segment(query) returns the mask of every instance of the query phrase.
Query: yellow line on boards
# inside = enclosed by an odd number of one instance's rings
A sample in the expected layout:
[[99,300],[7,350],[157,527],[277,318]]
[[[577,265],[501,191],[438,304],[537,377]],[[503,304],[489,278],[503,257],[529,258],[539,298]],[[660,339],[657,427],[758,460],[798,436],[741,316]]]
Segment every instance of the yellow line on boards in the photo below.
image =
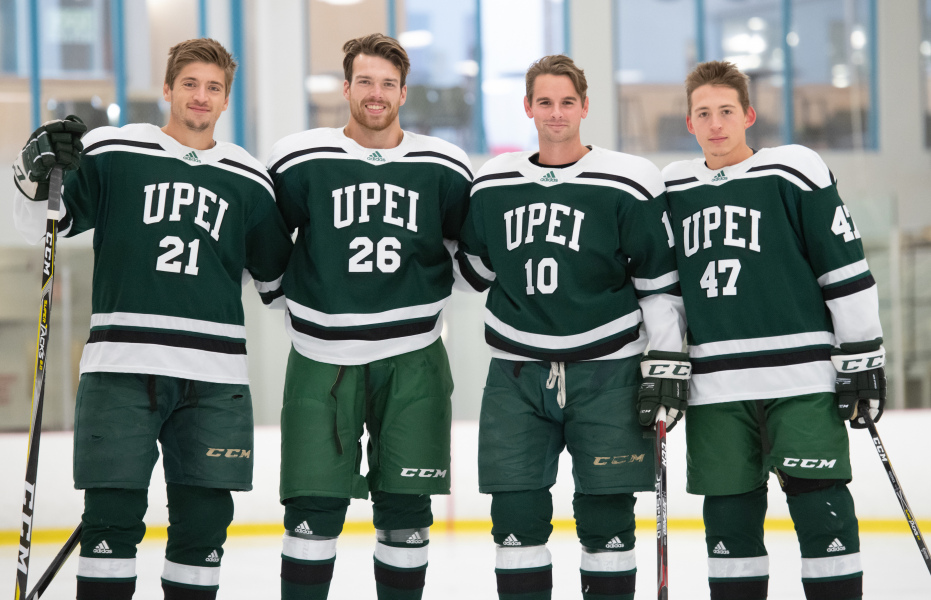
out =
[[[450,521],[438,520],[431,528],[431,533],[440,534],[477,533],[490,535],[491,527],[491,520],[466,520]],[[909,527],[905,519],[859,519],[859,532],[868,533],[899,534],[909,533]],[[234,524],[228,528],[228,537],[273,536],[281,536],[283,532],[282,524],[260,523]],[[32,544],[52,544],[63,545],[73,531],[72,529],[41,529],[33,531]],[[703,531],[703,519],[669,519],[668,527],[670,531]],[[344,534],[374,534],[373,524],[367,522],[352,521],[344,523]],[[794,531],[794,525],[790,519],[766,519],[765,524],[765,531]],[[19,532],[14,530],[0,530],[0,546],[15,546],[19,544]],[[167,540],[167,529],[165,525],[147,526],[146,540]],[[571,532],[575,529],[574,521],[567,519],[553,521],[554,531]],[[636,521],[638,530],[655,530],[655,519],[641,518]],[[919,521],[918,526],[924,531],[931,531],[931,521]]]

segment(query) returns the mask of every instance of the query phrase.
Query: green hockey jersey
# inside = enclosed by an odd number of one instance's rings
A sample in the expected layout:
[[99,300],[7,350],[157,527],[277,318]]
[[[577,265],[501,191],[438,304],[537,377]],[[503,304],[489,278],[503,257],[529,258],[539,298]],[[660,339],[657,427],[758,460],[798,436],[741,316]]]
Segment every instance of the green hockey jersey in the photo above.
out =
[[357,365],[423,348],[439,338],[442,327],[441,312],[452,291],[453,271],[450,250],[459,236],[468,206],[468,192],[472,177],[468,157],[458,148],[440,139],[404,132],[402,142],[396,148],[372,150],[364,148],[337,129],[320,128],[288,136],[274,146],[268,163],[280,208],[289,230],[297,229],[296,247],[282,283],[287,300],[286,328],[297,351],[311,359],[332,364]]
[[593,147],[581,160],[565,168],[540,167],[531,161],[532,152],[504,154],[483,165],[473,185],[470,210],[457,257],[463,276],[478,290],[489,288],[485,314],[485,336],[493,357],[514,360],[578,361],[623,358],[643,353],[649,342],[655,350],[680,351],[685,327],[663,185],[658,168],[645,159]]
[[[282,295],[280,284],[293,245],[274,202],[272,183],[264,167],[241,148],[224,142],[206,151],[185,147],[153,125],[137,124],[120,128],[101,127],[86,134],[80,170],[65,174],[59,229],[65,237],[93,229],[94,262],[91,331],[81,359],[81,373],[97,371],[152,374],[223,383],[249,383],[241,286],[251,275],[266,305]],[[45,208],[45,204],[19,198],[27,209]],[[38,220],[38,231],[44,230],[44,220]]]
[[865,259],[860,234],[838,194],[835,178],[817,154],[805,147],[794,145],[760,150],[742,163],[712,171],[700,159],[673,163],[663,170],[675,234],[677,263],[688,322],[688,339],[693,367],[689,403],[696,405],[748,399],[767,399],[834,390],[835,370],[830,360],[831,350],[840,343],[870,341],[881,337],[876,286]]

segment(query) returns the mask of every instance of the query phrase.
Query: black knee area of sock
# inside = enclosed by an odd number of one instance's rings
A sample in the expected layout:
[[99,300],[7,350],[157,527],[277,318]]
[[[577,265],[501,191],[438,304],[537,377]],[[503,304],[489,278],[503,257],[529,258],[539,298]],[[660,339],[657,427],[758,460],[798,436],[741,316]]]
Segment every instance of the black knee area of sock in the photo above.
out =
[[[172,562],[195,566],[218,566],[223,553],[222,548],[227,536],[227,529],[233,518],[233,501],[229,490],[168,483],[167,490],[169,519],[168,538],[166,549],[166,558]],[[215,550],[217,561],[209,563],[203,562]]]
[[782,483],[782,490],[788,496],[795,496],[806,493],[820,490],[828,488],[840,483],[846,485],[851,480],[827,479],[809,479],[794,477],[780,470],[778,470]]
[[420,569],[409,569],[399,570],[391,569],[377,563],[374,566],[374,572],[375,582],[391,588],[401,590],[413,590],[422,589],[425,584],[426,565]]
[[548,487],[535,490],[492,493],[491,515],[493,524],[492,534],[497,545],[506,545],[505,541],[512,533],[519,540],[521,546],[545,545],[553,530],[551,522],[553,513],[552,497]]
[[169,584],[162,580],[162,585],[164,596],[164,600],[215,600],[217,595],[217,589],[209,589],[189,587],[185,587]]
[[337,537],[341,534],[350,500],[349,498],[322,497],[312,496],[299,496],[284,500],[285,511],[284,522],[286,531],[292,531],[306,520],[308,528],[316,535],[327,537]]
[[585,594],[594,595],[611,595],[613,596],[634,594],[636,585],[636,574],[632,573],[627,575],[619,576],[603,576],[589,575],[582,573],[581,578],[582,590]]
[[720,581],[710,581],[710,596],[711,600],[766,600],[768,593],[768,579],[762,579],[758,580]]
[[377,530],[391,530],[425,528],[433,525],[433,517],[431,507],[431,499],[429,495],[401,494],[378,491],[373,491],[372,495],[373,505],[373,524]]
[[595,550],[604,550],[616,536],[624,545],[625,551],[634,548],[634,533],[636,525],[634,511],[636,500],[633,494],[592,495],[575,492],[573,498],[573,509],[578,538],[583,546]]
[[97,558],[101,554],[94,554],[93,550],[103,541],[107,541],[108,558],[134,558],[136,554],[136,547],[143,539],[146,529],[143,518],[147,509],[147,489],[91,488],[85,490],[85,509],[82,517],[81,556]]
[[136,583],[135,581],[116,582],[112,581],[91,581],[84,579],[78,579],[77,584],[77,592],[76,596],[77,600],[131,600],[135,591]]
[[283,557],[280,576],[283,580],[300,585],[316,585],[326,583],[332,580],[335,562],[330,562],[319,564],[304,564],[291,561]]
[[497,585],[497,590],[498,594],[516,594],[540,592],[551,590],[553,586],[552,581],[552,568],[546,568],[546,569],[535,571],[511,573],[496,573]]
[[862,587],[862,576],[858,576],[850,578],[832,581],[823,581],[803,582],[803,587],[805,592],[806,598],[810,599],[827,600],[849,600],[861,598],[863,594]]

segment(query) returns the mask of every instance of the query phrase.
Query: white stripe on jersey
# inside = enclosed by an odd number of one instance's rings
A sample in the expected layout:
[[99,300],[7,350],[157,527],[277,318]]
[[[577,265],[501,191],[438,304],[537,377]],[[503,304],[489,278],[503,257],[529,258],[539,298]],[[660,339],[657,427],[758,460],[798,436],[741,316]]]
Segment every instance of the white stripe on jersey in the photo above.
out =
[[826,304],[831,314],[837,345],[843,343],[875,340],[883,335],[881,325],[877,317],[879,313],[878,304],[878,287],[874,285],[859,292],[827,301]]
[[[222,169],[229,172],[248,178],[263,186],[268,192],[273,202],[275,198],[274,190],[268,180],[253,173],[236,166],[217,161],[208,165],[202,165],[205,166],[210,166]],[[261,170],[264,171],[264,166]]]
[[613,188],[627,193],[639,200],[644,201],[649,200],[640,190],[624,183],[613,180],[601,178],[573,178],[564,182],[569,184],[592,185]]
[[806,333],[767,337],[720,341],[690,346],[689,353],[692,358],[704,358],[718,356],[753,352],[779,350],[821,345],[835,345],[834,336],[828,332],[810,332]]
[[346,152],[335,152],[320,151],[301,155],[294,158],[281,165],[276,171],[279,175],[288,169],[296,165],[310,160],[321,159],[354,160],[359,160]]
[[315,361],[349,366],[360,365],[425,348],[439,338],[442,330],[443,320],[438,318],[434,328],[429,332],[397,338],[375,341],[354,339],[348,340],[324,340],[304,334],[293,329],[289,311],[285,310],[285,327],[295,349],[300,354]]
[[641,322],[642,316],[639,309],[612,321],[588,331],[574,335],[560,336],[530,333],[519,330],[505,323],[496,317],[490,310],[485,308],[485,323],[505,338],[526,346],[548,350],[562,350],[575,348],[597,342],[637,326]]
[[836,372],[830,360],[825,360],[784,366],[728,370],[702,374],[692,373],[688,401],[690,406],[719,403],[733,401],[789,397],[820,392],[834,392]]
[[80,365],[80,373],[95,372],[138,373],[169,376],[200,381],[248,385],[248,360],[246,354],[228,354],[195,349],[149,344],[113,342],[97,342],[85,344]]
[[449,296],[441,300],[430,304],[398,308],[378,313],[353,313],[329,314],[309,308],[289,299],[287,301],[288,310],[298,318],[325,327],[340,327],[392,325],[399,321],[430,317],[439,314],[449,300]]
[[488,282],[493,282],[496,278],[496,273],[490,270],[485,266],[480,257],[468,253],[464,253],[470,265],[477,275]]
[[821,287],[845,280],[868,271],[867,261],[864,259],[826,273],[817,278],[817,282]]
[[116,312],[114,313],[100,313],[92,314],[91,321],[91,327],[115,326],[148,328],[182,332],[205,334],[240,339],[246,339],[246,328],[241,325],[227,324],[195,319],[138,313]]
[[630,277],[635,289],[642,291],[650,291],[660,289],[673,284],[679,281],[679,276],[677,271],[672,271],[659,277],[652,279],[646,279]]

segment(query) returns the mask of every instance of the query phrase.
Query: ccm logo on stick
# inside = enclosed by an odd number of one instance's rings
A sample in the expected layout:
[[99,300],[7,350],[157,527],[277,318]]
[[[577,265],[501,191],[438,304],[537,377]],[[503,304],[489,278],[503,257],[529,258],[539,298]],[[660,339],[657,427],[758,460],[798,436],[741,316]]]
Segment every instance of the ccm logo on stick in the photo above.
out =
[[445,478],[447,474],[447,470],[433,469],[402,468],[401,475],[403,477],[412,477],[433,478]]
[[829,461],[822,459],[809,459],[785,458],[782,466],[789,467],[814,468],[820,469],[823,468],[834,468],[837,459],[834,459]]

